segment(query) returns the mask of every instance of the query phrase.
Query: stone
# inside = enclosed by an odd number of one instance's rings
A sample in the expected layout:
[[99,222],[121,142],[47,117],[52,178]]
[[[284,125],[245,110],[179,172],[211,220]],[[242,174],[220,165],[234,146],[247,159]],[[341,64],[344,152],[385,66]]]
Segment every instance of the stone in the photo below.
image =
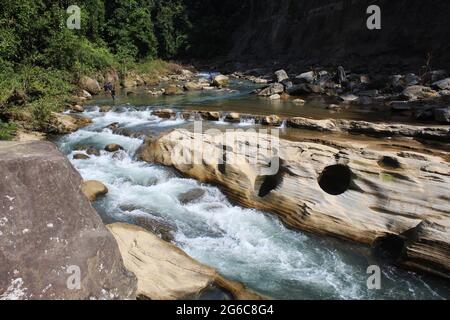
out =
[[92,123],[92,119],[85,117],[74,115],[57,113],[53,112],[50,115],[50,119],[48,125],[47,132],[57,134],[66,134],[74,132],[79,129],[88,125]]
[[170,96],[177,95],[182,95],[183,93],[183,89],[175,85],[170,85],[164,88],[164,95]]
[[297,76],[296,75],[296,79],[300,80],[301,82],[312,83],[314,82],[316,77],[315,78],[315,73],[313,71],[309,71],[301,74]]
[[289,77],[286,71],[284,70],[279,70],[274,73],[274,78],[276,82],[280,83],[284,81],[289,79]]
[[212,286],[216,286],[238,300],[250,300],[261,299],[262,297],[248,290],[240,283],[226,279],[219,274],[216,270],[200,263],[189,256],[183,251],[174,245],[163,240],[142,228],[122,223],[115,223],[107,226],[117,241],[125,266],[136,275],[138,282],[137,294],[140,299],[163,300],[175,300],[198,299],[204,290]]
[[84,108],[82,106],[78,105],[74,105],[70,107],[71,111],[73,112],[80,113],[84,112]]
[[75,160],[86,160],[91,158],[87,155],[80,153],[78,153],[74,155],[73,158]]
[[131,88],[141,86],[143,86],[145,83],[141,76],[137,74],[134,72],[127,72],[123,77],[122,84],[124,88]]
[[204,85],[205,84],[193,82],[188,82],[184,85],[184,89],[187,91],[195,91],[202,90]]
[[117,144],[109,144],[105,146],[104,150],[108,152],[116,152],[120,150],[121,150],[125,149],[121,146]]
[[263,117],[262,122],[262,124],[266,125],[275,126],[280,126],[282,122],[281,118],[276,115],[273,115],[269,116]]
[[91,180],[83,182],[81,189],[82,191],[89,200],[91,202],[97,201],[98,197],[108,194],[108,189],[102,182],[94,180]]
[[113,107],[109,106],[105,105],[107,106],[101,106],[99,109],[100,112],[104,113],[108,112],[112,110],[112,108]]
[[85,98],[86,99],[92,99],[92,95],[87,91],[83,89],[81,93],[81,97]]
[[219,121],[221,116],[220,112],[206,111],[200,113],[203,119],[205,119],[209,121]]
[[[55,145],[49,142],[35,141],[31,142],[0,142],[0,175],[3,179],[0,188],[0,299],[46,300],[135,299],[137,284],[135,276],[125,269],[116,240],[105,227],[100,218],[80,189],[82,178],[63,154],[58,151]],[[80,289],[73,290],[67,285],[77,270],[80,270]]]
[[450,78],[445,78],[447,79],[440,80],[436,82],[435,81],[432,85],[435,89],[440,90],[450,90]]
[[187,204],[195,201],[202,197],[205,193],[205,190],[198,188],[196,188],[181,194],[178,196],[178,200],[179,200],[181,204]]
[[281,95],[277,94],[273,94],[275,95],[272,95],[268,98],[271,100],[279,100],[281,99]]
[[338,83],[342,85],[343,84],[347,82],[347,77],[346,72],[344,68],[345,67],[339,66],[337,72]]
[[170,119],[175,117],[176,116],[176,112],[172,109],[157,109],[152,112],[152,114],[160,118],[165,119]]
[[359,97],[353,94],[344,94],[339,96],[342,100],[342,101],[347,102],[354,102],[358,100],[359,98]]
[[434,117],[436,121],[441,123],[450,124],[450,107],[446,107],[448,108],[438,108],[434,110]]
[[[165,221],[154,216],[147,214],[138,215],[130,215],[130,219],[131,223],[144,229],[159,237],[164,241],[171,242],[175,240],[174,235],[177,229],[176,226],[170,224]],[[128,211],[133,211],[132,209]]]
[[116,122],[112,123],[107,126],[105,127],[110,130],[114,130],[120,127],[120,123],[119,122]]
[[294,99],[292,102],[298,105],[303,105],[307,102],[305,100],[301,99]]
[[[439,155],[429,155],[425,149],[416,157],[405,157],[405,152],[411,153],[407,144],[400,153],[398,144],[392,150],[380,150],[379,146],[349,137],[339,140],[333,135],[322,135],[320,139],[293,141],[279,139],[273,153],[279,157],[273,171],[267,171],[268,163],[262,159],[273,159],[264,146],[271,145],[272,136],[254,132],[237,132],[224,134],[202,135],[202,149],[208,151],[198,163],[187,166],[187,162],[194,152],[201,152],[198,145],[192,143],[194,133],[184,129],[177,129],[145,144],[140,155],[141,160],[173,167],[186,176],[219,186],[235,201],[241,205],[277,214],[287,226],[322,235],[328,235],[377,247],[389,247],[389,242],[392,237],[400,243],[399,247],[390,249],[396,264],[413,266],[420,265],[420,269],[450,278],[450,205],[447,198],[450,193],[450,165]],[[424,241],[413,235],[418,225],[425,220],[435,223],[441,231],[424,232]],[[439,168],[447,174],[430,173],[422,171],[424,164]],[[247,149],[233,147],[253,140],[259,147]],[[222,164],[224,147],[226,148],[228,161]],[[405,252],[408,248],[419,251],[412,256]],[[348,122],[354,128],[364,124]],[[334,131],[333,123],[340,123],[333,121],[329,129]],[[380,166],[380,161],[391,166]],[[389,158],[396,161],[382,160]],[[418,262],[414,257],[421,258]],[[392,129],[387,125],[386,130]]]
[[291,95],[296,96],[300,96],[314,94],[319,94],[324,93],[324,89],[319,85],[304,83],[305,84],[296,85],[286,91]]
[[260,96],[265,96],[269,97],[273,95],[283,93],[284,91],[284,87],[282,84],[278,83],[273,83],[266,87],[261,90],[258,94]]
[[228,77],[224,75],[219,75],[215,76],[212,82],[212,85],[216,87],[227,87],[229,84],[229,77]]
[[421,80],[421,78],[416,75],[412,73],[408,73],[403,77],[403,81],[406,86],[411,86],[420,84]]
[[230,122],[240,122],[240,114],[235,112],[230,112],[232,113],[227,114],[225,118],[225,121]]
[[437,92],[428,87],[417,85],[406,87],[402,93],[402,97],[408,100],[418,100],[434,98],[438,96]]
[[96,95],[100,93],[101,92],[101,88],[97,80],[94,79],[87,76],[82,76],[79,81],[79,87],[85,90],[89,93],[93,95]]
[[100,151],[94,147],[90,146],[92,147],[88,147],[88,150],[87,148],[86,152],[88,155],[99,156],[101,155]]

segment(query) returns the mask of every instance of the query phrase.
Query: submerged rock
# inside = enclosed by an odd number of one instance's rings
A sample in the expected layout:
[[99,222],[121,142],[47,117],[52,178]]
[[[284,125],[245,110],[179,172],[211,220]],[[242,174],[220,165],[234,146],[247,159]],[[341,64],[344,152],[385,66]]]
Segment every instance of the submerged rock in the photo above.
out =
[[108,152],[114,152],[125,149],[121,146],[117,144],[109,144],[105,146],[104,150]]
[[239,300],[248,300],[261,299],[261,297],[245,288],[241,283],[225,279],[212,268],[197,262],[176,246],[163,240],[142,228],[122,223],[116,223],[107,226],[118,242],[125,266],[132,272],[136,274],[138,281],[137,296],[142,299],[163,300],[198,299],[204,292],[213,286]]
[[205,194],[205,190],[198,188],[197,188],[181,194],[178,196],[178,200],[183,204],[187,204],[194,201],[199,199],[200,198]]
[[170,119],[176,116],[176,112],[172,109],[157,109],[152,112],[152,114],[160,118],[165,119]]
[[[416,239],[406,235],[406,231],[413,230],[423,220],[432,221],[442,226],[444,232],[426,235],[429,246],[416,245],[422,260],[413,262],[434,273],[442,274],[442,268],[450,275],[450,206],[447,198],[450,193],[450,165],[439,157],[422,154],[418,157],[405,157],[405,153],[393,151],[381,151],[357,140],[342,144],[337,143],[332,136],[328,140],[324,138],[317,142],[296,142],[280,139],[276,147],[278,158],[268,155],[265,147],[274,143],[268,135],[249,132],[229,133],[226,138],[220,135],[211,136],[206,134],[202,136],[202,148],[209,151],[199,164],[186,165],[194,152],[198,144],[192,143],[193,133],[186,130],[178,129],[146,144],[142,149],[141,159],[174,167],[186,175],[208,183],[213,183],[222,187],[230,198],[242,205],[276,213],[288,226],[319,234],[325,234],[372,245],[381,237],[393,235],[411,243],[417,243]],[[329,120],[315,120],[315,124],[331,132],[343,124]],[[447,174],[440,174],[438,169],[432,174],[421,171],[425,163],[438,168]],[[400,264],[411,263],[410,257],[402,253],[395,261]],[[357,130],[362,123],[347,122],[348,130]],[[269,164],[263,159],[272,159],[269,166],[275,169],[269,173],[264,173]],[[249,144],[249,148],[235,148],[235,146]],[[435,259],[439,260],[439,271],[435,266]],[[373,130],[379,130],[374,124]]]
[[[80,189],[82,179],[65,156],[58,151],[54,145],[48,142],[0,142],[0,175],[4,181],[0,184],[0,299],[43,299],[58,300],[71,299],[78,300],[101,299],[135,299],[136,279],[124,266],[117,244],[102,222],[100,218]],[[80,282],[78,287],[76,280],[78,273]]]
[[89,156],[81,153],[77,153],[79,154],[75,154],[73,157],[73,159],[78,160],[86,160],[90,158]]

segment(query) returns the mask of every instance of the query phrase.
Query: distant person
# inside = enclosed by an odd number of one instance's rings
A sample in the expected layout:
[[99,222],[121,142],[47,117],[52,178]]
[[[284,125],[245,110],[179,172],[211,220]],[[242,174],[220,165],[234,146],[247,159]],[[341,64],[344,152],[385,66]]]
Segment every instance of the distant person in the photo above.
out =
[[105,93],[110,93],[113,100],[115,101],[116,91],[114,85],[110,82],[108,82],[104,84],[104,89]]

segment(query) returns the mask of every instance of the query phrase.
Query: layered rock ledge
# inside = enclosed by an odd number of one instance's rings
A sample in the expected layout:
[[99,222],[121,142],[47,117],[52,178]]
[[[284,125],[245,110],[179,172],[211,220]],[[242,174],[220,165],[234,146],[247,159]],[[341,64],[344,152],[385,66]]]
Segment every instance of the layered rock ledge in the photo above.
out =
[[204,298],[249,300],[262,299],[260,296],[248,290],[240,283],[228,280],[223,277],[214,269],[198,262],[174,245],[161,239],[157,236],[140,227],[122,223],[107,225],[117,241],[124,260],[125,266],[138,277],[138,298],[157,300],[200,299]]
[[[204,182],[220,185],[230,198],[241,205],[276,213],[287,226],[319,234],[328,235],[372,245],[375,251],[405,266],[426,271],[449,278],[450,268],[450,166],[443,158],[409,151],[381,151],[363,142],[350,140],[346,143],[337,143],[331,140],[327,143],[295,142],[280,139],[273,155],[266,153],[273,142],[271,136],[249,132],[237,132],[224,134],[219,132],[214,135],[198,134],[182,129],[177,129],[156,139],[148,140],[141,151],[140,157],[144,160],[174,167],[184,174]],[[275,161],[280,164],[275,172],[264,173]],[[201,161],[193,161],[199,154]]]
[[[231,113],[224,113],[200,110],[182,111],[181,116],[186,119],[193,119],[213,121],[218,121],[221,119],[226,122],[238,122],[242,119],[248,120],[253,118],[255,123],[272,126],[280,126],[283,122],[289,127],[324,132],[334,132],[362,134],[378,137],[392,137],[396,136],[432,140],[446,142],[450,142],[450,125],[414,125],[398,123],[377,123],[357,120],[335,119],[313,119],[301,117],[280,117],[276,115],[262,115]],[[163,110],[156,110],[154,114],[163,118],[174,118],[177,114],[173,109],[165,109]]]
[[60,153],[54,145],[48,142],[0,142],[0,299],[135,299],[136,279],[124,266],[117,244],[81,190],[82,178],[64,155]]

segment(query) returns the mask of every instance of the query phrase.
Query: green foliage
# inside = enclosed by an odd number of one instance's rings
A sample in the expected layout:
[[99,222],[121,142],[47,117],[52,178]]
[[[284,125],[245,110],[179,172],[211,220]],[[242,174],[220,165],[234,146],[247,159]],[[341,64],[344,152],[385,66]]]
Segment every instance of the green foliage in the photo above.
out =
[[0,140],[11,140],[13,137],[18,126],[12,123],[5,123],[0,120]]
[[69,30],[66,25],[67,14],[66,9],[74,3],[69,0],[34,0],[28,1],[2,0],[0,15],[0,116],[18,108],[26,109],[27,113],[33,115],[37,127],[48,120],[50,113],[60,108],[76,88],[77,79],[84,74],[92,75],[110,68],[125,72],[131,70],[146,74],[151,77],[177,71],[177,67],[156,58],[172,59],[188,52],[191,56],[208,57],[220,51],[221,47],[225,46],[237,12],[242,10],[242,3],[231,0],[223,0],[219,2],[207,0],[79,0],[75,2],[81,8],[81,30]]

